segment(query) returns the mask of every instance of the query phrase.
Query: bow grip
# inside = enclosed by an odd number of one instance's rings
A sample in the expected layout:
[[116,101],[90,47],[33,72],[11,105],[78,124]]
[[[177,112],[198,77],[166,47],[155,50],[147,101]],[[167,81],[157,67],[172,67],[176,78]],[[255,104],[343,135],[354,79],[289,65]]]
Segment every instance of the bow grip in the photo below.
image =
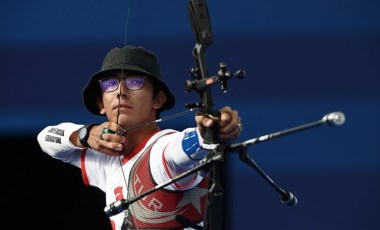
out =
[[220,141],[219,134],[219,124],[218,122],[220,118],[220,112],[215,112],[215,111],[211,113],[209,112],[207,116],[209,118],[214,120],[213,125],[210,127],[203,127],[202,138],[203,136],[203,142],[202,147],[206,149],[215,149],[218,145]]

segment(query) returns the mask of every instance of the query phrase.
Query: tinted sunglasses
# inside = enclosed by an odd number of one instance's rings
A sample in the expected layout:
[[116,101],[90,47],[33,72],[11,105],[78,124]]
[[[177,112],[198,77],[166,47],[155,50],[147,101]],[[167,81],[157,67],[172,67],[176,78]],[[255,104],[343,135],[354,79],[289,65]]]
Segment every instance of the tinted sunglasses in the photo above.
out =
[[124,81],[126,88],[130,90],[138,90],[142,88],[144,86],[145,76],[129,76],[122,79],[114,76],[110,77],[106,77],[99,80],[100,85],[101,89],[105,92],[112,92],[119,88],[118,87],[120,83],[121,80]]

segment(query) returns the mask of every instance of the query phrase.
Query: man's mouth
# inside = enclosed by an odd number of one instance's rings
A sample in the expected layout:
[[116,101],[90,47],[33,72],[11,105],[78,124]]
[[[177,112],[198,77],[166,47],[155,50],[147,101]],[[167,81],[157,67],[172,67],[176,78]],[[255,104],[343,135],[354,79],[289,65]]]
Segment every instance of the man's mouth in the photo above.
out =
[[114,109],[122,110],[126,110],[134,108],[133,107],[127,104],[121,104],[117,105]]

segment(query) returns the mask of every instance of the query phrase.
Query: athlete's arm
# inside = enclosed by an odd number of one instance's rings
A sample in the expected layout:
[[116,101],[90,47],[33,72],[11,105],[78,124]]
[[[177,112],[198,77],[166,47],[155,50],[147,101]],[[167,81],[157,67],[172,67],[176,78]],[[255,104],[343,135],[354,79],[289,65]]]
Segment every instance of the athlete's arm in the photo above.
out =
[[41,131],[37,136],[37,140],[42,150],[54,158],[74,165],[80,168],[80,160],[81,150],[84,148],[77,147],[71,143],[69,139],[71,134],[78,129],[84,125],[80,124],[77,124],[67,122],[52,126],[48,126]]

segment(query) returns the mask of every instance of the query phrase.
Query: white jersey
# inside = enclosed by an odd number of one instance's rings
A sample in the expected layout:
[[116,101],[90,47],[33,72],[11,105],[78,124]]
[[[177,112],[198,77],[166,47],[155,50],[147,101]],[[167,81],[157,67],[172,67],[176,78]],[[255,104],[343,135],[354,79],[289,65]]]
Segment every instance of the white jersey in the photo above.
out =
[[[106,155],[89,148],[80,148],[73,145],[69,140],[69,136],[84,125],[65,122],[54,126],[48,126],[39,133],[37,139],[43,151],[55,158],[78,167],[82,170],[82,177],[86,185],[97,187],[106,193],[106,204],[112,204],[119,200],[131,198],[128,192],[129,175],[133,165],[146,150],[151,147],[149,162],[151,174],[156,184],[162,184],[167,182],[177,175],[197,165],[201,159],[207,155],[207,151],[200,148],[203,141],[196,128],[189,128],[180,132],[170,129],[156,131],[142,141],[132,152],[125,156],[117,157]],[[193,188],[199,184],[205,176],[203,172],[200,171],[181,180],[181,184],[177,183],[173,183],[165,187],[165,189],[177,191],[180,190],[188,190]],[[124,212],[120,213],[110,217],[111,223],[114,230],[120,229],[123,224],[124,217]],[[207,189],[203,189],[202,192],[201,196],[207,196]],[[195,209],[200,209],[199,205],[194,204]]]

